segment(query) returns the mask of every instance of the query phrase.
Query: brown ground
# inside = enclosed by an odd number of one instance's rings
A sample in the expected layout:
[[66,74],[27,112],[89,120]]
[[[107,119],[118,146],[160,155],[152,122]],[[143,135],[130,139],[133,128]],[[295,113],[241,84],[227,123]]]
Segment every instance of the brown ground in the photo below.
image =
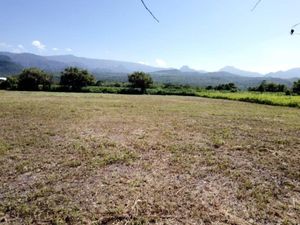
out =
[[300,109],[268,106],[246,103],[190,97],[138,96],[83,94],[0,92],[0,224],[136,224],[233,224],[237,225],[260,224],[300,224]]

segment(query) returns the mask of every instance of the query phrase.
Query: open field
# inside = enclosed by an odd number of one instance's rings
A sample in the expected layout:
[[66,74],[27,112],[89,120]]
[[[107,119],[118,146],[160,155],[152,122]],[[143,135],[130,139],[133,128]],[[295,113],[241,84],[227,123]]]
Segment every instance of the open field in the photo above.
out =
[[136,224],[233,224],[238,225],[261,224],[280,224],[284,225],[300,223],[300,110],[296,108],[278,107],[224,100],[195,97],[157,96],[133,96],[93,94],[10,92],[1,91],[0,96],[0,224]]
[[[208,98],[225,99],[239,101],[255,103],[268,105],[283,106],[293,107],[300,108],[300,95],[287,95],[284,93],[272,93],[268,92],[262,93],[257,92],[241,91],[237,92],[221,91],[207,90],[193,87],[169,88],[155,87],[147,90],[148,94],[155,95],[174,95],[207,97]],[[83,89],[87,92],[98,93],[124,93],[130,93],[130,89],[129,91],[128,88],[116,87],[98,87],[92,86]]]
[[202,92],[197,92],[197,96],[221,99],[225,99],[241,101],[248,102],[263,104],[270,105],[285,106],[292,107],[296,107],[300,108],[300,96],[288,96],[283,93],[267,93],[245,92],[240,92],[232,93],[228,92],[212,91],[206,91]]
[[[265,92],[243,91],[235,89],[229,90],[223,90],[215,89],[208,90],[203,87],[184,86],[182,85],[155,84],[146,90],[148,95],[163,95],[186,96],[194,96],[210,98],[231,100],[255,103],[260,104],[279,106],[284,106],[291,107],[300,108],[300,96],[290,91],[288,96],[285,92]],[[105,83],[100,83],[100,86],[88,86],[84,87],[79,90],[75,90],[74,92],[91,93],[116,94],[141,94],[140,88],[133,88],[131,84],[122,82],[107,82]],[[69,90],[60,85],[55,84],[51,86],[51,88],[47,91],[56,92],[64,92]],[[17,87],[15,87],[9,90],[17,90]],[[39,88],[42,90],[42,87]]]

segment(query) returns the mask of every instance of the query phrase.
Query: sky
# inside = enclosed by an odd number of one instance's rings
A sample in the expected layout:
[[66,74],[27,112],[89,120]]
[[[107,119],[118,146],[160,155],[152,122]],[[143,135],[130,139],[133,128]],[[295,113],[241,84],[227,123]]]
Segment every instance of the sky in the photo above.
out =
[[[180,68],[183,64],[199,70],[215,71],[225,66],[234,66],[246,70],[264,73],[300,67],[300,35],[289,35],[292,26],[300,22],[300,0],[263,0],[258,6],[255,11],[251,13],[251,9],[255,4],[257,0],[143,0],[161,22],[157,23],[145,9],[139,0],[0,0],[0,51],[21,52],[28,52],[41,55],[62,55],[69,54],[91,58],[120,60],[148,64],[154,66]],[[300,25],[296,29],[300,31]]]

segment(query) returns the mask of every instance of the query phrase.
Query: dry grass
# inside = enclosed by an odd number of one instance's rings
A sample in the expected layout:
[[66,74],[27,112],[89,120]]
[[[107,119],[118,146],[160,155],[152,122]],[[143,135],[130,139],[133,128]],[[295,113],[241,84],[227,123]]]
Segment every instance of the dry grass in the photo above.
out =
[[85,94],[0,92],[0,223],[9,224],[156,224],[300,224],[300,110],[291,108],[268,106],[237,102],[189,97],[137,96]]

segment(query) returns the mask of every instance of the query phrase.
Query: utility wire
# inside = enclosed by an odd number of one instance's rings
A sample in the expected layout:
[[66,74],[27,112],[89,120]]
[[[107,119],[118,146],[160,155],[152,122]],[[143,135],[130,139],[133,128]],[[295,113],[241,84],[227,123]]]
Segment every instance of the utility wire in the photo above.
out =
[[263,0],[258,0],[255,5],[252,9],[251,11],[253,12],[261,2]]
[[145,0],[141,0],[142,3],[145,8],[150,14],[154,19],[155,20],[159,23],[159,21],[152,12],[147,6],[144,1]]

